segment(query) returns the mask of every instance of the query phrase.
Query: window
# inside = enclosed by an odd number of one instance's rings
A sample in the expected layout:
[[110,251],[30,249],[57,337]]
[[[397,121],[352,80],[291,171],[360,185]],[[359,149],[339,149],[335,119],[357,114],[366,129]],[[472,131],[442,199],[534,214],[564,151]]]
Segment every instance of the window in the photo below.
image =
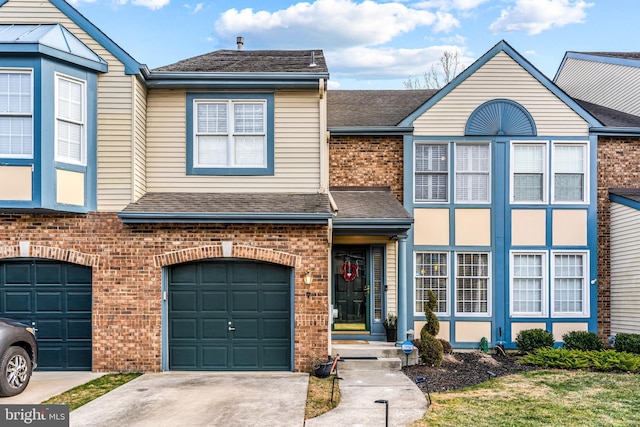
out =
[[266,115],[266,102],[262,100],[195,100],[195,111],[194,162],[196,167],[235,168],[256,167],[261,168],[266,167],[267,160]]
[[559,253],[557,252],[553,254],[553,264],[552,268],[553,282],[553,311],[555,315],[588,315],[588,303],[586,283],[586,273],[588,269],[586,264],[586,254],[582,253]]
[[586,201],[585,181],[586,161],[586,145],[582,144],[554,144],[553,171],[554,187],[554,202],[582,202]]
[[461,314],[489,314],[489,254],[485,253],[457,253],[456,280],[456,313]]
[[545,280],[546,272],[544,266],[544,260],[545,258],[543,253],[514,253],[512,257],[512,314],[520,316],[540,316],[544,315],[546,311],[545,297],[546,289]]
[[515,202],[543,202],[546,200],[545,193],[546,183],[545,174],[546,144],[524,144],[518,143],[512,145],[512,200]]
[[448,144],[416,144],[415,149],[415,197],[416,201],[437,201],[446,202],[448,199]]
[[456,144],[456,157],[455,161],[456,167],[456,192],[455,194],[456,202],[490,202],[490,149],[488,144],[477,144],[473,145],[467,144]]
[[59,75],[56,78],[56,152],[55,159],[62,162],[85,165],[86,161],[85,124],[85,95],[84,82]]
[[14,71],[0,70],[0,156],[7,158],[33,158],[33,94],[32,75],[30,71]]
[[428,291],[431,290],[435,295],[438,301],[436,312],[443,314],[448,313],[448,268],[447,253],[436,253],[420,252],[415,254],[416,257],[415,262],[416,269],[415,276],[415,312],[418,313],[424,312],[424,303],[428,301]]

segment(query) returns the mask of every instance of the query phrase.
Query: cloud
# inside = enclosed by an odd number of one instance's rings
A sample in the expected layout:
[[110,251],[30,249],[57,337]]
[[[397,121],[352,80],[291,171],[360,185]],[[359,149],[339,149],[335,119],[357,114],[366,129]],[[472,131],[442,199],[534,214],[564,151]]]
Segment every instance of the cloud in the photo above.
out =
[[[135,6],[141,6],[146,7],[151,10],[158,10],[169,4],[170,0],[131,0],[130,3]],[[76,4],[80,2],[93,3],[98,0],[70,0],[69,2],[72,4]],[[130,0],[112,0],[118,5],[126,5]],[[189,5],[185,5],[186,9],[190,7]]]
[[249,8],[240,10],[230,9],[223,13],[215,24],[215,31],[222,40],[234,41],[236,36],[243,35],[247,41],[247,48],[255,50],[262,40],[271,48],[283,48],[299,46],[299,41],[304,39],[310,47],[321,46],[326,49],[345,47],[382,45],[401,35],[409,33],[417,28],[436,24],[439,31],[444,31],[455,25],[453,17],[443,16],[439,17],[429,11],[412,8],[398,2],[378,3],[368,0],[358,3],[352,0],[317,0],[312,3],[297,3],[285,9],[273,12],[263,11],[255,11]]
[[593,6],[593,3],[588,3],[583,0],[517,0],[515,6],[502,10],[500,17],[489,26],[489,30],[494,33],[517,31],[525,31],[530,35],[538,34],[553,27],[562,27],[569,24],[578,23],[584,23],[586,16],[586,9]]
[[455,9],[464,11],[473,9],[490,0],[427,0],[415,4],[415,8],[416,7],[427,9],[437,9],[445,11],[451,10]]
[[77,5],[80,3],[94,3],[98,0],[66,0],[72,5]]
[[460,27],[460,22],[452,15],[448,13],[438,11],[436,13],[437,21],[434,27],[434,32],[438,33],[439,32],[448,32],[455,27]]
[[193,12],[194,14],[200,12],[198,11],[202,10],[204,4],[202,3],[197,3],[195,7]]

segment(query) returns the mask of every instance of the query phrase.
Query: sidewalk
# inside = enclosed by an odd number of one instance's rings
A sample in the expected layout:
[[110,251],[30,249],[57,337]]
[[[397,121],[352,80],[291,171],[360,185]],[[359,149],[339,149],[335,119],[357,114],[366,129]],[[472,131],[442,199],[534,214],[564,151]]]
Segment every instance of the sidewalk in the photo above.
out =
[[338,373],[344,379],[340,381],[341,399],[340,404],[335,409],[318,417],[306,421],[305,427],[385,427],[385,404],[374,402],[378,400],[387,400],[389,405],[389,426],[398,427],[410,425],[417,420],[422,418],[427,409],[427,402],[425,396],[413,382],[401,371],[361,370],[345,370]]

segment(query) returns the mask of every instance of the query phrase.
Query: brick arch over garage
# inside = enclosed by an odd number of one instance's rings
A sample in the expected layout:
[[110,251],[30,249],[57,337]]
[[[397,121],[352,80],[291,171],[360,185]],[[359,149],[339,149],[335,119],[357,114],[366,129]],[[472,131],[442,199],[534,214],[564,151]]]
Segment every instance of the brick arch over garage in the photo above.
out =
[[66,262],[89,267],[98,267],[99,261],[99,256],[62,248],[52,246],[38,245],[33,245],[28,242],[22,242],[12,245],[0,246],[0,259],[38,258]]
[[170,252],[155,256],[155,262],[157,266],[162,267],[199,260],[221,258],[231,258],[261,261],[297,268],[300,264],[301,258],[302,257],[288,253],[264,248],[242,245],[236,245],[229,242],[223,242],[222,244],[205,246]]

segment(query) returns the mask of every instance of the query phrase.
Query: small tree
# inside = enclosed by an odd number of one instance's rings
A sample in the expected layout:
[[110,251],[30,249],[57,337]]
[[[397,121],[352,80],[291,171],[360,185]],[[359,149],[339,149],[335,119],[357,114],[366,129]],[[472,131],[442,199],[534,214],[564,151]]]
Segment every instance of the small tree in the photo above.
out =
[[437,306],[437,298],[433,292],[429,289],[427,301],[423,305],[426,319],[426,323],[421,330],[420,335],[420,356],[422,362],[430,366],[441,366],[443,358],[443,345],[436,337],[440,329],[439,321],[434,312]]
[[440,89],[451,81],[461,72],[466,68],[460,63],[458,51],[444,51],[437,65],[433,63],[429,70],[423,73],[422,80],[418,77],[409,77],[404,83],[405,89]]

